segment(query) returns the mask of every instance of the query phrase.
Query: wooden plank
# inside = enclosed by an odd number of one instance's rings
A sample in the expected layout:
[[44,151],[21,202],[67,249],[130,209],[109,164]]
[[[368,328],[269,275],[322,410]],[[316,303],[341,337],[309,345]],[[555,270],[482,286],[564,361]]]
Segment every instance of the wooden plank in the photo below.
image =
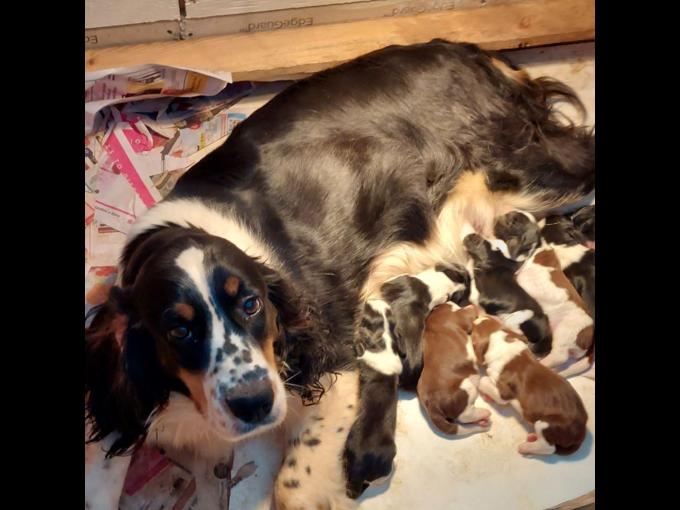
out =
[[[220,15],[216,13],[208,17],[193,17],[193,12],[187,4],[187,16],[185,20],[185,38],[192,38],[232,34],[242,32],[255,32],[299,28],[315,25],[342,23],[387,17],[414,15],[442,11],[489,7],[493,5],[516,3],[523,0],[372,0],[338,4],[313,6],[304,8],[284,9],[262,12],[251,12],[234,15]],[[143,41],[119,41],[118,44],[129,44]]]
[[221,15],[228,15],[268,11],[273,11],[279,9],[285,9],[349,3],[357,0],[196,0],[186,2],[186,11],[187,17],[207,17]]
[[547,510],[595,510],[595,491],[592,491],[584,495],[556,506]]
[[180,22],[178,21],[160,21],[156,22],[139,24],[118,26],[91,28],[85,30],[85,44],[86,48],[97,48],[123,44],[136,44],[163,41],[175,41],[180,39]]
[[152,63],[231,72],[235,80],[258,80],[279,79],[302,73],[315,72],[391,44],[408,44],[425,42],[435,38],[476,43],[487,49],[505,49],[594,39],[594,0],[534,0],[480,9],[440,12],[409,17],[399,17],[306,27],[293,30],[236,34],[173,42],[165,42],[86,50],[85,65],[87,71]]
[[180,14],[178,0],[145,0],[141,2],[137,0],[85,0],[85,28],[94,28],[115,26],[160,21],[179,20]]

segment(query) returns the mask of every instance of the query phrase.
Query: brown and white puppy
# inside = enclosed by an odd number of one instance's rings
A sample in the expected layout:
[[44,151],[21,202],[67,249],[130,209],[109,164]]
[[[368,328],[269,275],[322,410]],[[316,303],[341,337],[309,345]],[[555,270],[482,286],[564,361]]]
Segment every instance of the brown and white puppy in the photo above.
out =
[[480,379],[479,391],[500,404],[511,404],[534,428],[535,433],[529,434],[526,441],[518,446],[519,453],[526,455],[547,455],[552,454],[567,455],[577,451],[585,438],[586,432],[587,413],[579,395],[566,380],[537,361],[530,352],[524,338],[504,327],[499,320],[486,316],[475,319],[472,334],[472,344],[478,360],[485,365],[487,374]]
[[573,375],[589,368],[594,361],[594,320],[588,313],[587,306],[563,272],[556,251],[546,246],[536,251],[521,268],[516,276],[518,284],[538,302],[548,317],[553,336],[551,351],[540,362],[547,367],[555,368],[571,360],[580,362],[563,375]]
[[[580,225],[588,234],[584,234],[575,224],[575,220],[564,216],[549,216],[539,223],[542,239],[552,247],[558,257],[563,271],[578,293],[583,299],[591,316],[595,317],[595,261],[594,238],[594,207],[589,214],[583,213],[579,216]],[[588,217],[593,221],[589,224]]]
[[487,409],[477,408],[473,405],[478,395],[479,371],[469,335],[472,330],[473,322],[478,316],[478,309],[473,305],[462,308],[452,303],[446,303],[435,308],[427,319],[423,339],[423,349],[424,365],[417,387],[418,398],[436,428],[445,434],[465,435],[488,430],[490,413]]

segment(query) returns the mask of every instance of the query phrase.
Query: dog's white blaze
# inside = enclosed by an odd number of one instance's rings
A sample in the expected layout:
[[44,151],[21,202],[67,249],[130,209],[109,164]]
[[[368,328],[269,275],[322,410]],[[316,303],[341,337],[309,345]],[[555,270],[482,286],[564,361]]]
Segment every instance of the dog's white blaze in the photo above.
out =
[[[205,302],[209,311],[210,317],[212,335],[210,340],[211,350],[211,361],[215,354],[217,349],[224,344],[224,339],[221,334],[224,330],[224,325],[213,305],[213,301],[211,297],[206,273],[204,267],[204,253],[199,249],[195,247],[189,247],[178,255],[175,261],[176,265],[186,273],[189,277]],[[240,343],[241,348],[245,347],[245,343]]]

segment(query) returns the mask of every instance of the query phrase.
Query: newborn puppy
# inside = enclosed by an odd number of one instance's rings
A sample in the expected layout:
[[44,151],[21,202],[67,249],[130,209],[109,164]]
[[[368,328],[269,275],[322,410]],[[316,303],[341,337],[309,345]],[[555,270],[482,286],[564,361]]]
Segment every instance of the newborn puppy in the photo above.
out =
[[400,381],[401,387],[408,390],[415,390],[423,365],[422,336],[427,316],[434,307],[447,301],[458,299],[464,302],[469,294],[469,285],[470,277],[462,266],[454,264],[446,267],[440,266],[436,269],[430,269],[413,276],[405,275],[394,278],[383,284],[380,289],[381,297],[390,307],[394,324],[393,334],[402,366]]
[[[571,219],[575,228],[583,235],[586,240],[586,245],[594,249],[595,243],[595,205],[591,205],[582,208],[572,215]],[[593,244],[591,246],[587,243]]]
[[548,319],[538,302],[525,291],[516,281],[515,274],[522,262],[510,259],[510,254],[503,241],[494,239],[495,246],[474,232],[465,236],[463,244],[471,258],[470,268],[473,275],[470,301],[480,306],[490,315],[496,315],[517,326],[528,340],[532,352],[538,356],[546,354],[551,350],[552,337]]
[[[585,370],[591,366],[594,349],[594,321],[588,313],[586,305],[562,271],[555,250],[547,246],[539,248],[521,268],[516,276],[517,283],[539,303],[544,312],[548,317],[553,337],[551,352],[540,361],[545,366],[555,368],[571,360],[580,360],[587,355],[589,362],[578,365]],[[570,375],[574,373],[572,368]]]
[[526,260],[536,249],[541,244],[540,230],[535,219],[531,214],[520,211],[512,211],[497,218],[494,225],[494,236],[498,239],[503,240],[507,246],[509,258],[519,262]]
[[417,395],[435,427],[445,434],[465,435],[488,430],[490,413],[487,409],[477,408],[473,406],[478,394],[479,373],[469,334],[471,333],[474,319],[478,316],[477,308],[473,305],[461,308],[454,304],[448,303],[437,307],[432,311],[427,319],[423,336],[423,370],[417,385]]
[[584,441],[586,433],[587,414],[579,395],[566,380],[537,361],[532,355],[521,337],[503,326],[496,318],[480,317],[473,322],[472,343],[478,360],[486,366],[487,375],[480,380],[479,391],[501,405],[510,404],[528,422],[532,424],[535,432],[528,435],[527,440],[519,445],[518,452],[524,455],[547,455],[555,453],[565,455],[576,452]]
[[595,318],[595,251],[585,246],[588,238],[576,228],[570,219],[564,216],[549,216],[541,222],[541,238],[554,249],[564,273],[584,301],[591,316]]

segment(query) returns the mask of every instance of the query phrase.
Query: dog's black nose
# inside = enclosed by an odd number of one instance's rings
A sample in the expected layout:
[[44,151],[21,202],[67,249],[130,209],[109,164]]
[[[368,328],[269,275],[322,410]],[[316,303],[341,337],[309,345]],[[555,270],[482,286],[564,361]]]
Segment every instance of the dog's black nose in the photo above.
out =
[[272,408],[274,399],[274,395],[270,382],[259,381],[248,385],[238,386],[227,393],[225,401],[228,407],[235,416],[244,422],[249,423],[256,423],[268,416]]

